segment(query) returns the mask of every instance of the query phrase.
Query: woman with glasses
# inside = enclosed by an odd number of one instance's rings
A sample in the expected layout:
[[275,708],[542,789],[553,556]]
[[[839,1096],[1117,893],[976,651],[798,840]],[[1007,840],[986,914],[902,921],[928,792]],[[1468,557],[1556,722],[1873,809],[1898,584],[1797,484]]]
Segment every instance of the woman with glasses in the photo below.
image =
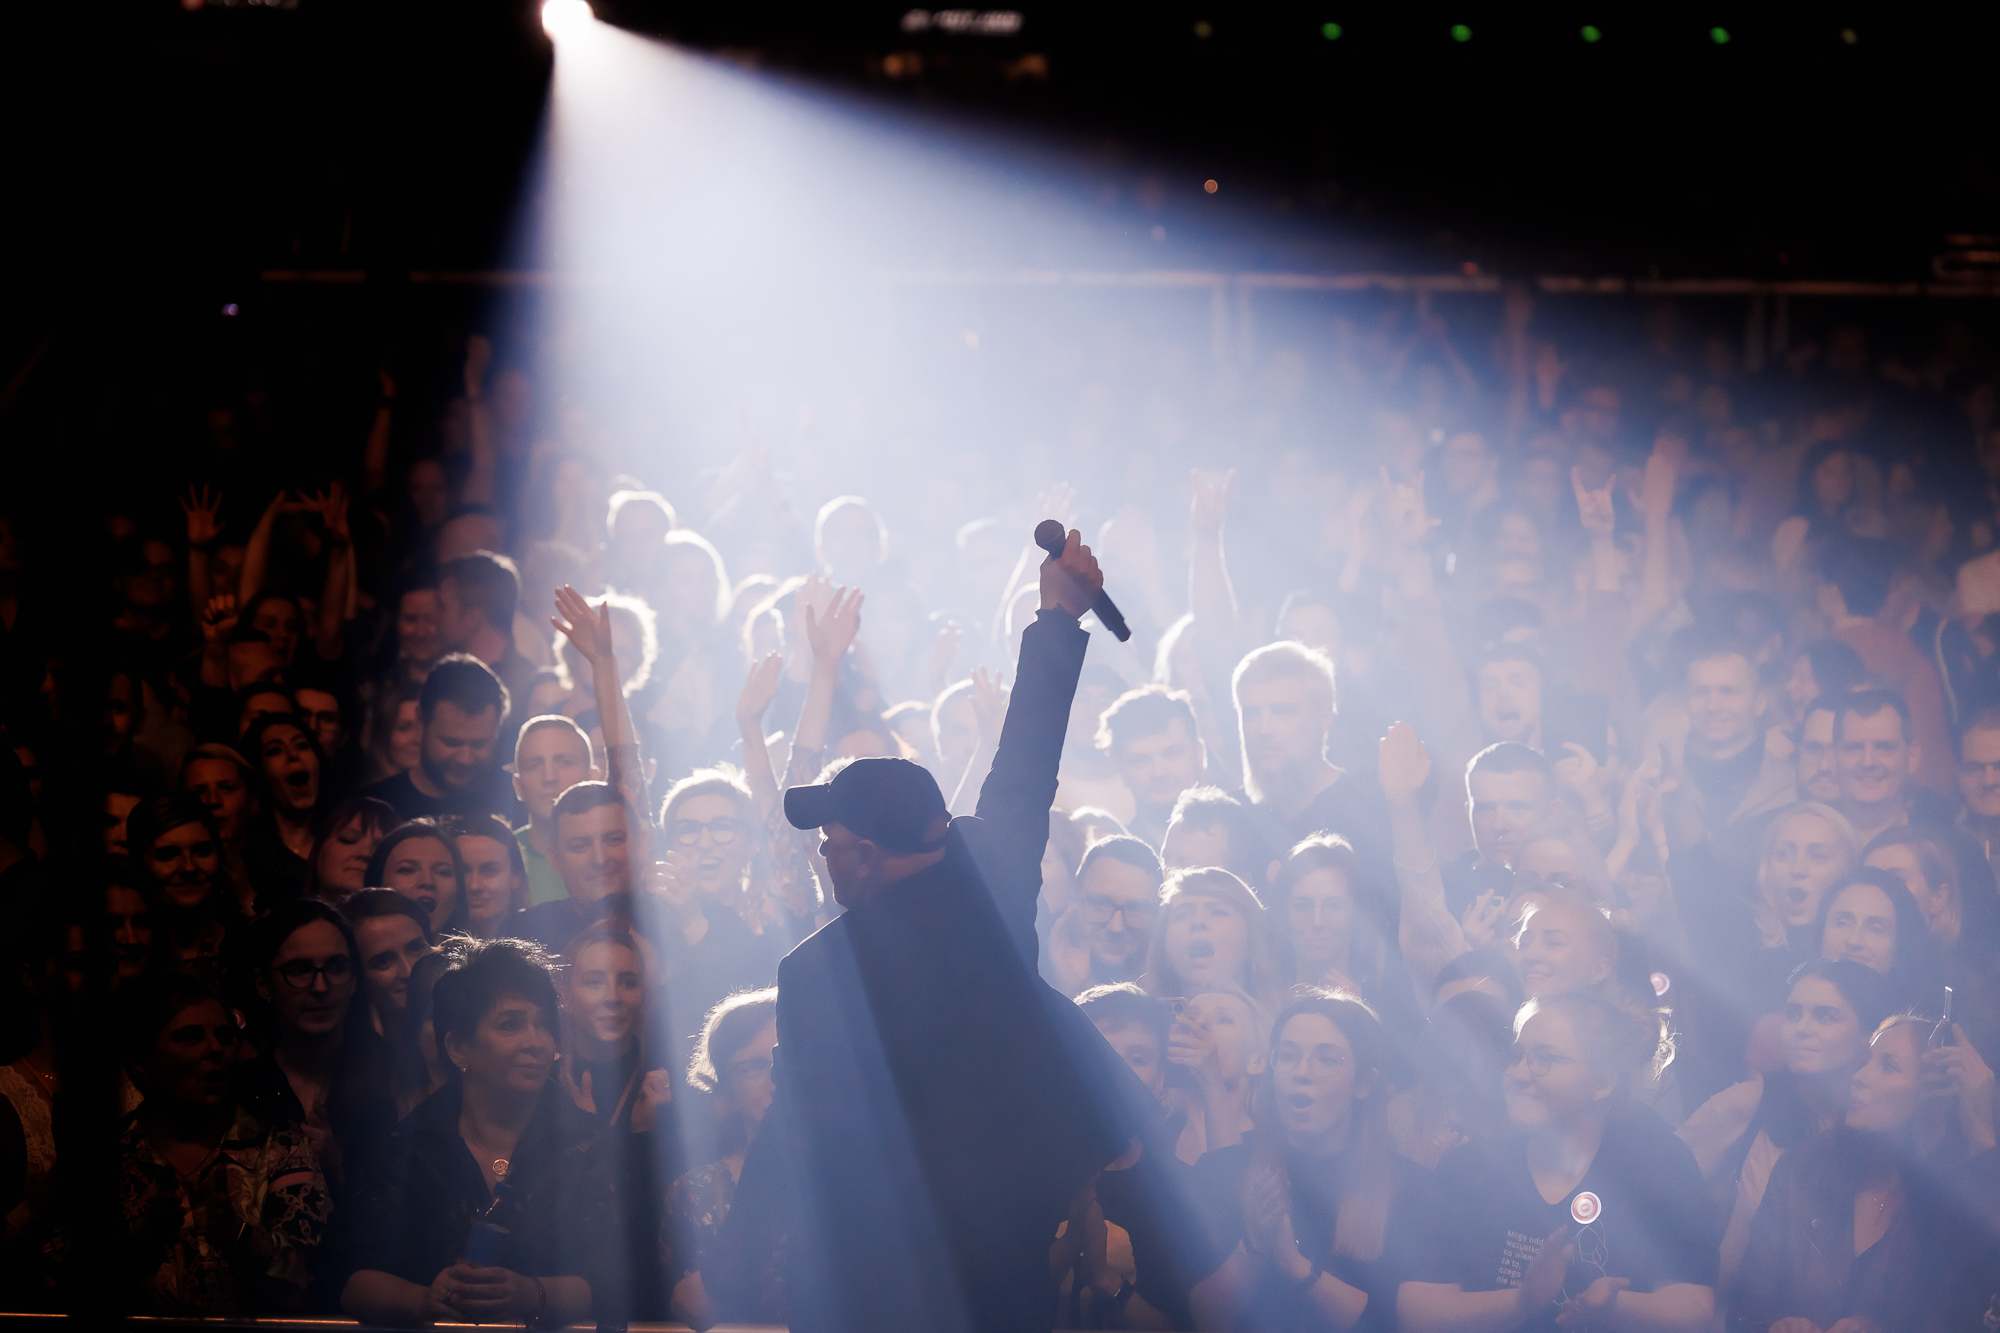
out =
[[686,1016],[705,1015],[731,993],[768,986],[775,981],[778,960],[796,943],[795,934],[761,910],[760,876],[768,871],[762,816],[743,776],[731,768],[700,769],[674,785],[663,800],[660,826],[663,851],[653,888],[667,906],[670,919],[661,932],[662,959],[669,977],[668,1009],[678,1025]]
[[329,1182],[338,1190],[346,1177],[349,1158],[384,1136],[396,1121],[386,1076],[386,1046],[366,1019],[358,945],[346,920],[322,902],[303,900],[282,906],[255,927],[252,941],[255,984],[274,1026],[263,1053],[233,1071],[240,1102],[266,1123],[301,1127],[314,1147]]
[[1588,993],[1567,992],[1529,1001],[1516,1025],[1516,1045],[1503,1082],[1510,1128],[1492,1140],[1468,1142],[1446,1154],[1437,1167],[1432,1246],[1397,1295],[1404,1333],[1490,1333],[1589,1326],[1621,1333],[1701,1333],[1713,1319],[1717,1243],[1708,1194],[1691,1152],[1654,1113],[1632,1101],[1663,1052],[1659,1018]]
[[1423,1228],[1436,1221],[1427,1206],[1429,1173],[1394,1151],[1385,1116],[1392,1054],[1376,1014],[1350,992],[1306,991],[1277,1018],[1269,1048],[1269,1079],[1260,1081],[1255,1131],[1240,1144],[1210,1152],[1196,1170],[1212,1239],[1205,1274],[1193,1287],[1192,1304],[1200,1327],[1395,1329],[1396,1290],[1420,1251]]
[[[667,1279],[671,1287],[670,1317],[703,1328],[714,1320],[701,1272],[732,1205],[745,1158],[774,1097],[773,1058],[777,1040],[775,988],[729,995],[708,1014],[687,1071],[688,1086],[713,1095],[720,1157],[674,1181],[666,1198]],[[775,1259],[768,1268],[760,1292],[760,1322],[783,1323],[781,1265]]]
[[120,1048],[127,1071],[144,1098],[119,1140],[118,1221],[108,1229],[115,1254],[71,1252],[67,1277],[78,1295],[88,1290],[97,1306],[107,1284],[117,1284],[116,1305],[128,1313],[204,1317],[274,1315],[304,1309],[331,1206],[319,1159],[303,1126],[267,1123],[237,1101],[228,1076],[240,1037],[236,1019],[214,990],[191,976],[167,975],[143,980],[120,995]]

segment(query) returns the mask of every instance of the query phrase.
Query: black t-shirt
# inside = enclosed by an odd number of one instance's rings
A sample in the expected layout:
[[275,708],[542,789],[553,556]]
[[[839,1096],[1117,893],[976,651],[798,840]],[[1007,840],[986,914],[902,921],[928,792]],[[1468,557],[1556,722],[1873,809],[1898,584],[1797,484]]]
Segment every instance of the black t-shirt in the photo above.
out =
[[407,771],[371,785],[357,794],[385,801],[406,820],[423,817],[495,815],[512,826],[518,826],[523,820],[523,810],[512,790],[511,779],[505,771],[497,769],[486,780],[467,792],[430,796],[418,789]]
[[[1691,1152],[1650,1109],[1634,1108],[1612,1118],[1594,1161],[1577,1187],[1553,1204],[1544,1201],[1528,1169],[1524,1136],[1512,1130],[1491,1141],[1466,1143],[1445,1156],[1435,1173],[1437,1198],[1450,1201],[1430,1218],[1428,1251],[1414,1280],[1457,1285],[1467,1292],[1518,1287],[1545,1239],[1560,1226],[1570,1225],[1577,1250],[1559,1299],[1576,1296],[1600,1276],[1627,1278],[1633,1290],[1649,1292],[1674,1283],[1715,1284],[1719,1244],[1707,1191]],[[1571,1203],[1580,1192],[1594,1193],[1602,1206],[1596,1221],[1580,1229],[1572,1222]],[[1522,1327],[1530,1333],[1554,1330],[1555,1304]]]
[[1369,908],[1379,921],[1392,926],[1397,919],[1399,900],[1388,835],[1388,809],[1380,789],[1358,773],[1344,772],[1338,780],[1315,796],[1305,809],[1288,820],[1274,821],[1281,843],[1273,851],[1280,859],[1299,841],[1319,833],[1336,833],[1350,842],[1363,866],[1368,883],[1354,887],[1369,897]]
[[[1381,1256],[1366,1261],[1333,1254],[1340,1199],[1352,1164],[1350,1153],[1318,1158],[1287,1149],[1285,1157],[1291,1195],[1293,1232],[1300,1252],[1340,1280],[1368,1294],[1368,1303],[1355,1327],[1356,1333],[1387,1333],[1395,1328],[1396,1289],[1405,1280],[1421,1280],[1426,1251],[1425,1233],[1435,1228],[1442,1211],[1433,1200],[1432,1173],[1399,1155],[1391,1159],[1391,1193]],[[1254,1134],[1242,1143],[1203,1154],[1193,1169],[1207,1249],[1193,1271],[1196,1281],[1216,1271],[1244,1236],[1242,1187],[1253,1158]],[[1274,1276],[1258,1290],[1252,1327],[1278,1327],[1297,1302],[1294,1285]]]
[[1685,771],[1702,793],[1706,808],[1708,826],[1711,832],[1719,832],[1726,826],[1761,771],[1765,756],[1764,745],[1754,741],[1736,755],[1724,760],[1711,760],[1690,749],[1684,755],[1683,764]]

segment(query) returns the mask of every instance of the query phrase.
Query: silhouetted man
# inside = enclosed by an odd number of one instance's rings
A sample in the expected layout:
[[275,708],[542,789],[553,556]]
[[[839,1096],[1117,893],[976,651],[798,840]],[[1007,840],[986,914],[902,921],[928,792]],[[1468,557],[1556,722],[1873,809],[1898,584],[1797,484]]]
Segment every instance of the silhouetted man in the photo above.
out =
[[1074,530],[1062,559],[1042,566],[1040,615],[1024,632],[1015,689],[976,815],[953,820],[931,774],[901,759],[858,759],[825,785],[790,789],[784,807],[793,826],[819,829],[835,896],[847,912],[789,953],[779,969],[777,1098],[746,1161],[735,1205],[705,1276],[726,1318],[744,1307],[761,1265],[753,1239],[786,1199],[793,1205],[790,1326],[799,1330],[1047,1330],[1054,1307],[1047,1249],[1075,1196],[1130,1143],[1123,1121],[1147,1098],[1084,1014],[1035,976],[1035,903],[1063,740],[1088,638],[1077,624],[1102,579]]

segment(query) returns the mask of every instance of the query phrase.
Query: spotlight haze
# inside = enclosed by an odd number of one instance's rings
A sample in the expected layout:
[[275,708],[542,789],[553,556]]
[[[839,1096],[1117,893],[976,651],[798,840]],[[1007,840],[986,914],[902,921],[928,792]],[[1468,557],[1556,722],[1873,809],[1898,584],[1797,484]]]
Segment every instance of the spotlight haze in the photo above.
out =
[[541,21],[546,32],[553,38],[559,38],[578,31],[593,20],[594,14],[587,0],[545,0],[541,10]]

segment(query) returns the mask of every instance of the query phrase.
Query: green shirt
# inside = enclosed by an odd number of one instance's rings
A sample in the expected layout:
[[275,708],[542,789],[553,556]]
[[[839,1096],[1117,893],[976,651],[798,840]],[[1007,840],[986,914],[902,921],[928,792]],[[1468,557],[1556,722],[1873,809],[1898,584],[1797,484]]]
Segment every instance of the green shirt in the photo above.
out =
[[548,861],[532,844],[528,825],[524,825],[513,832],[520,846],[528,881],[530,906],[567,899],[569,895],[565,882]]

